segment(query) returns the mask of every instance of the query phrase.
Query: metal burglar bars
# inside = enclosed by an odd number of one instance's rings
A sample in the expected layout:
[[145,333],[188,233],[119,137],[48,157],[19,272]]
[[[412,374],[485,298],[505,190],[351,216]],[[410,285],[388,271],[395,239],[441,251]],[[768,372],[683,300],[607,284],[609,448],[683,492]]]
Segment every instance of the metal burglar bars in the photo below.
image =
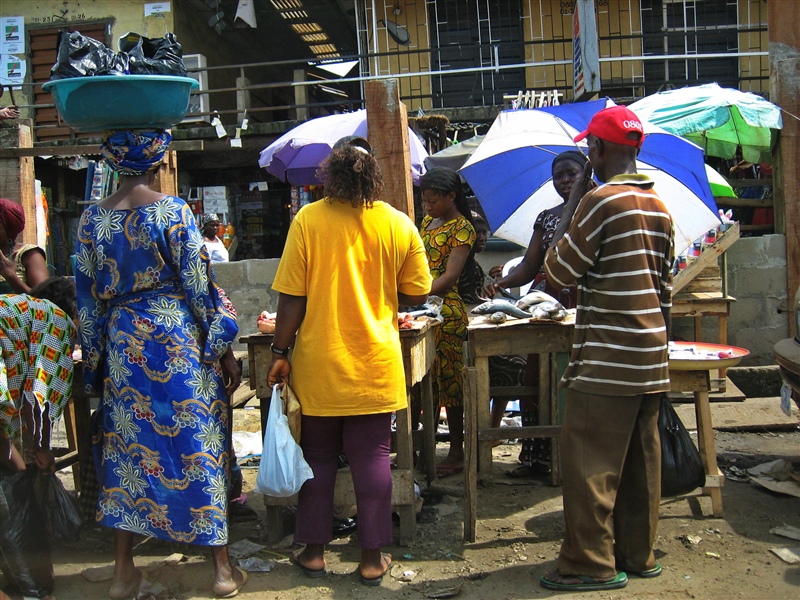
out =
[[[336,78],[315,67],[325,62],[320,58],[209,66],[207,71],[236,69],[245,85],[204,90],[210,101],[207,115],[217,113],[226,124],[234,123],[242,109],[237,105],[237,96],[249,96],[248,116],[253,123],[312,117],[363,107],[363,82],[371,79],[398,78],[402,100],[411,111],[464,107],[501,107],[504,95],[558,93],[563,103],[572,100],[572,16],[574,0],[356,0],[355,21],[359,55],[341,56],[342,61],[358,61],[357,76]],[[770,86],[767,32],[767,4],[762,0],[595,0],[602,86],[601,94],[623,102],[635,100],[660,89],[714,81],[727,86],[766,95]],[[401,27],[408,38],[400,45],[387,26]],[[262,75],[266,66],[285,75],[265,81]],[[38,104],[22,108],[45,109],[53,105]],[[56,126],[36,122],[37,131]],[[313,72],[312,76],[298,77],[296,72]],[[271,90],[262,101],[259,91]]]

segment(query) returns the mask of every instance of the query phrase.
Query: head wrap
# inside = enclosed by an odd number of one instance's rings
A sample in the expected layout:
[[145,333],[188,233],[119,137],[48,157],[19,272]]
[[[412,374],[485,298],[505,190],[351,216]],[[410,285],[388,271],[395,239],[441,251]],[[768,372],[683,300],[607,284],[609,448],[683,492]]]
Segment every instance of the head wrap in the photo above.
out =
[[475,229],[478,230],[480,229],[488,232],[490,229],[488,222],[481,214],[475,211],[471,211],[472,223]]
[[0,198],[0,222],[5,228],[8,237],[11,241],[15,240],[24,229],[25,223],[25,215],[24,210],[20,204],[8,199]]
[[554,158],[551,165],[551,175],[555,172],[555,168],[558,163],[564,160],[571,160],[577,163],[583,167],[589,159],[584,154],[579,151],[572,150],[570,151],[566,151],[561,153]]
[[172,139],[171,135],[167,131],[140,132],[122,131],[109,134],[106,139],[101,145],[101,153],[113,170],[123,175],[132,176],[139,176],[154,170],[158,167]]
[[216,213],[203,213],[200,217],[200,227],[204,227],[206,224],[216,222],[221,224],[221,221]]
[[453,191],[460,194],[462,188],[461,177],[456,171],[445,167],[435,167],[428,170],[420,179],[420,190],[433,189],[444,192],[449,192]]

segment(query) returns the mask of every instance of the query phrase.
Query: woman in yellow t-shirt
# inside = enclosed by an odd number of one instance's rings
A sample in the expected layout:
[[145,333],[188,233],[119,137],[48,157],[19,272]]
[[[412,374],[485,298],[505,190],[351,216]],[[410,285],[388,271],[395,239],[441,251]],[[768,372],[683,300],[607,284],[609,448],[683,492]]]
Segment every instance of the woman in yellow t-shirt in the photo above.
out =
[[[420,304],[426,300],[432,282],[421,238],[409,217],[377,199],[383,188],[383,180],[368,142],[362,138],[345,138],[336,144],[322,170],[327,197],[302,207],[292,222],[273,286],[279,297],[268,384],[278,384],[289,376],[302,408],[301,448],[315,476],[305,483],[299,494],[295,541],[306,546],[292,558],[310,577],[326,576],[325,545],[332,540],[333,494],[339,454],[344,450],[352,473],[358,511],[358,538],[361,549],[359,572],[363,585],[379,585],[392,560],[380,548],[392,543],[390,445],[392,412],[406,407],[406,390],[397,317],[398,304]],[[287,352],[295,339],[290,363]]]
[[423,207],[426,213],[420,227],[433,281],[431,295],[443,297],[442,314],[444,320],[442,327],[436,328],[437,355],[434,367],[440,405],[446,408],[450,440],[449,453],[437,467],[437,476],[443,477],[463,471],[464,452],[463,447],[463,344],[467,336],[468,315],[466,306],[459,292],[459,280],[467,263],[475,260],[471,250],[476,238],[471,211],[458,173],[446,167],[435,167],[426,172],[420,180]]

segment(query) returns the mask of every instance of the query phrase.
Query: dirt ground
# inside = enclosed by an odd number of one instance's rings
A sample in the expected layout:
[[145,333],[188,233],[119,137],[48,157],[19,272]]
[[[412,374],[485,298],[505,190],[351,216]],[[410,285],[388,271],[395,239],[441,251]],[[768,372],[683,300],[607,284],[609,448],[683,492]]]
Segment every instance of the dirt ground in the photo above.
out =
[[[372,598],[495,598],[512,599],[574,596],[546,591],[539,586],[538,577],[554,567],[563,532],[561,489],[534,479],[512,479],[503,474],[517,465],[518,444],[505,444],[494,449],[496,484],[479,490],[477,541],[466,545],[462,540],[462,499],[456,496],[430,494],[418,517],[417,542],[408,547],[393,546],[385,549],[395,557],[391,573],[379,588],[363,587],[356,574],[359,551],[355,534],[333,540],[327,556],[330,575],[321,579],[309,579],[288,561],[290,542],[281,547],[267,547],[254,555],[265,561],[276,561],[272,572],[254,573],[238,597],[245,599]],[[771,534],[769,529],[784,524],[800,528],[800,499],[774,493],[752,483],[727,480],[723,491],[725,518],[710,518],[710,500],[701,496],[663,500],[655,553],[665,572],[658,579],[632,579],[624,590],[575,594],[584,598],[800,598],[800,565],[789,565],[770,552],[771,547],[800,547],[800,541]],[[200,548],[142,539],[135,549],[136,561],[153,587],[139,598],[180,599],[212,598],[210,587],[212,568],[210,553]],[[87,568],[109,566],[113,561],[110,531],[87,526],[79,542],[56,545],[53,550],[56,576],[55,596],[60,600],[86,600],[106,598],[109,581],[89,582],[80,574]],[[800,470],[800,430],[739,433],[715,432],[721,468],[745,468],[781,457],[789,460]],[[231,541],[246,540],[266,544],[262,498],[253,491],[256,469],[245,469],[245,490],[258,518],[231,523]],[[237,426],[256,431],[255,411],[237,411]],[[464,479],[459,474],[441,481],[448,486],[460,487]],[[165,564],[166,557],[179,552],[186,558],[174,566]],[[441,442],[436,450],[443,455],[447,446]]]

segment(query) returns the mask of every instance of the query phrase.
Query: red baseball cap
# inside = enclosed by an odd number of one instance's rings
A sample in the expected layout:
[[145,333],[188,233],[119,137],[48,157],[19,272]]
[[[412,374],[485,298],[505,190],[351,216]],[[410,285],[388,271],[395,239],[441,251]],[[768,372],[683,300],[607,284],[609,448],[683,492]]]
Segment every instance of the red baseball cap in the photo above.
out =
[[[645,136],[642,123],[635,113],[626,107],[621,105],[606,108],[596,113],[592,118],[586,130],[582,132],[574,138],[575,142],[583,140],[590,134],[609,142],[641,148]],[[638,140],[631,139],[625,136],[631,132],[637,132],[641,135]]]

